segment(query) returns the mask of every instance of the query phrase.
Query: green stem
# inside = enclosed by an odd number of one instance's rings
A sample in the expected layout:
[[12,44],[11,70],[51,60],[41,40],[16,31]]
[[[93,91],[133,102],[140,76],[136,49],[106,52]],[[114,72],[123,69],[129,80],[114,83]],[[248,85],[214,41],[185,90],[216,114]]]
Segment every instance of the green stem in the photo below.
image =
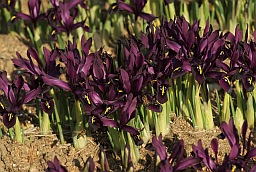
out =
[[252,93],[248,92],[247,95],[248,98],[247,99],[246,106],[247,104],[247,109],[245,115],[245,117],[248,122],[248,127],[251,129],[255,128],[254,127],[254,108],[253,103],[254,105]]
[[140,157],[140,154],[138,146],[135,145],[134,141],[128,132],[127,135],[128,143],[130,147],[130,154],[132,162],[135,164],[139,161]]
[[76,120],[75,131],[73,131],[72,136],[75,149],[76,148],[81,148],[85,147],[87,142],[86,141],[86,135],[84,135],[80,137],[80,131],[81,133],[84,129],[83,115],[81,107],[81,104],[79,100],[75,100],[75,102],[74,104],[72,113],[75,115]]
[[45,112],[43,112],[42,122],[41,131],[42,134],[45,135],[49,134],[50,130],[50,124],[49,115]]
[[201,102],[199,94],[200,90],[200,85],[198,85],[196,86],[195,99],[195,110],[194,108],[195,112],[194,111],[195,119],[195,125],[194,123],[195,128],[201,129],[204,128],[202,114],[201,106]]
[[220,123],[223,122],[223,121],[228,123],[228,122],[230,118],[230,96],[226,91],[224,94],[224,100],[223,105],[222,112],[220,120]]
[[14,136],[13,129],[11,128],[8,129],[9,135],[12,141],[14,138]]
[[22,140],[22,134],[20,124],[20,122],[17,115],[16,118],[16,122],[14,126],[15,138],[15,140],[21,143],[22,143],[23,138]]
[[57,103],[58,101],[53,88],[52,90],[51,88],[50,93],[54,100],[54,112],[56,120],[56,123],[58,131],[59,137],[61,144],[64,144],[65,142],[62,129],[61,123],[60,119],[59,114]]
[[[202,87],[201,93],[203,100],[204,117],[205,121],[204,122],[204,128],[207,129],[212,129],[214,126],[214,124],[212,112],[212,107],[210,97],[210,93],[208,92],[210,92],[207,85],[203,84]],[[206,93],[208,93],[207,95],[206,97]]]

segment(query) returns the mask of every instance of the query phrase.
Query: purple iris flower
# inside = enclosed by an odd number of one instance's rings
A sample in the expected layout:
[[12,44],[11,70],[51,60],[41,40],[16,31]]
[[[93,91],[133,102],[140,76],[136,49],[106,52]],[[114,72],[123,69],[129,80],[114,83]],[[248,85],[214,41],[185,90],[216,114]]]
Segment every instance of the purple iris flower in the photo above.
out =
[[90,32],[90,31],[89,27],[85,25],[85,20],[84,20],[80,22],[74,23],[75,19],[77,16],[79,11],[78,10],[77,5],[80,5],[85,8],[84,2],[83,0],[79,0],[67,1],[62,2],[52,0],[51,2],[53,7],[54,8],[49,9],[47,13],[46,13],[49,24],[53,27],[52,36],[56,37],[55,36],[58,34],[56,33],[65,32],[69,34],[74,30],[80,27],[84,30],[88,32]]
[[10,128],[14,126],[16,122],[16,115],[18,115],[22,105],[27,103],[34,99],[35,98],[41,93],[41,89],[39,88],[34,89],[30,89],[22,77],[23,76],[16,76],[12,84],[7,80],[7,76],[6,72],[1,72],[0,75],[0,89],[4,92],[5,96],[9,102],[10,106],[9,105],[6,109],[2,102],[0,105],[1,105],[4,125],[8,128]]
[[14,16],[11,20],[13,21],[16,18],[22,19],[29,22],[33,23],[35,26],[37,22],[45,17],[45,13],[40,13],[41,4],[41,0],[29,0],[28,3],[29,15],[27,14],[22,13],[18,12],[16,13],[15,18]]
[[180,171],[188,168],[189,167],[197,165],[201,162],[200,158],[191,156],[187,157],[184,157],[184,150],[185,152],[184,145],[184,141],[182,140],[180,140],[176,143],[175,144],[172,149],[172,153],[169,158],[168,158],[165,145],[163,143],[162,139],[162,135],[161,133],[157,138],[155,135],[152,139],[152,144],[155,150],[157,155],[159,156],[160,160],[159,168],[161,172],[167,172]]
[[138,17],[140,17],[144,19],[148,22],[149,22],[153,21],[156,17],[153,15],[143,12],[142,11],[145,6],[147,2],[147,0],[133,0],[133,4],[131,5],[129,5],[125,3],[121,0],[116,1],[119,3],[117,3],[118,5],[118,9],[121,10],[127,11],[135,15],[135,19],[136,21]]
[[53,163],[52,161],[47,161],[48,169],[47,167],[47,172],[68,172],[68,171],[65,167],[61,165],[57,157],[55,155]]

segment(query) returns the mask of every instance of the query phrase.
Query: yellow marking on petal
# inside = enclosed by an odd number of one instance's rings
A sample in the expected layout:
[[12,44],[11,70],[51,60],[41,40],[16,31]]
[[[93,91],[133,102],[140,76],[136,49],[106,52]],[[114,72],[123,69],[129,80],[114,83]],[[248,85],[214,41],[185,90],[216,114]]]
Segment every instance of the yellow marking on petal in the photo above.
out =
[[13,114],[11,113],[8,114],[9,119],[7,120],[11,121],[13,117]]
[[178,67],[174,69],[173,72],[177,71],[181,69],[181,67]]
[[55,14],[54,16],[53,14],[53,20],[57,19],[56,18]]
[[226,82],[228,82],[229,85],[231,85],[231,83],[228,77],[226,76],[224,77],[223,77]]
[[118,90],[119,93],[125,92],[122,90]]
[[0,102],[0,105],[2,109],[5,109],[4,104],[3,106],[2,102]]
[[247,77],[247,80],[251,86],[252,84],[252,78],[250,76],[248,79]]
[[84,96],[90,106],[91,102],[88,96],[89,95],[86,95]]
[[113,11],[116,7],[117,9],[117,5],[113,5],[112,8]]
[[220,55],[223,55],[224,53],[223,49],[220,53]]
[[151,60],[149,60],[149,63],[152,64],[154,62]]
[[105,111],[104,110],[104,115],[106,115],[111,109],[111,107],[107,107]]
[[199,64],[199,66],[197,66],[197,68],[199,72],[200,75],[202,75],[203,71],[202,72],[202,68]]
[[243,70],[243,68],[240,68],[239,71],[240,74]]
[[225,44],[225,48],[228,49],[232,48],[231,47],[231,44],[229,43],[227,44]]
[[153,22],[153,25],[155,28],[160,26],[160,21],[161,20],[157,19]]
[[161,86],[162,90],[161,91],[162,97],[165,93],[165,86]]
[[51,35],[55,35],[56,34],[56,30],[53,30],[51,33]]
[[107,84],[109,85],[111,83],[110,80]]
[[8,0],[7,3],[9,6],[11,2],[11,0]]
[[102,63],[106,65],[106,62],[105,61]]
[[92,124],[95,123],[95,117],[93,115],[91,119]]
[[17,18],[15,17],[17,16],[14,16],[16,15],[12,16],[10,20],[12,21]]
[[236,168],[235,164],[234,166],[233,166],[231,171],[234,172],[235,172]]
[[50,109],[50,106],[48,101],[46,101],[45,104],[48,109]]

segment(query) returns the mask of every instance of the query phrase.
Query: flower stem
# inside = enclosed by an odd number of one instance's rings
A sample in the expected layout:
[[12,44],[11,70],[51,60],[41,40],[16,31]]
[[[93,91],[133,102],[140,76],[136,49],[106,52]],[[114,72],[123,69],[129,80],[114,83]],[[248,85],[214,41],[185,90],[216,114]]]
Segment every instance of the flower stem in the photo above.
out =
[[52,90],[51,88],[50,93],[54,100],[54,112],[56,120],[56,123],[58,131],[59,137],[61,144],[64,144],[65,142],[62,129],[61,123],[60,119],[59,114],[57,103],[58,101],[53,88]]
[[87,142],[86,141],[86,135],[84,135],[80,137],[79,134],[81,133],[78,133],[84,130],[83,114],[82,113],[81,104],[79,100],[75,100],[75,101],[72,111],[72,113],[73,115],[74,113],[76,122],[75,129],[72,133],[73,143],[75,148],[81,148],[85,147]]
[[50,130],[50,124],[49,115],[45,112],[43,112],[42,122],[41,131],[42,134],[45,135],[49,134]]
[[15,136],[15,140],[21,143],[22,143],[22,139],[23,141],[22,136],[21,130],[20,123],[17,115],[16,117],[16,122],[14,126]]

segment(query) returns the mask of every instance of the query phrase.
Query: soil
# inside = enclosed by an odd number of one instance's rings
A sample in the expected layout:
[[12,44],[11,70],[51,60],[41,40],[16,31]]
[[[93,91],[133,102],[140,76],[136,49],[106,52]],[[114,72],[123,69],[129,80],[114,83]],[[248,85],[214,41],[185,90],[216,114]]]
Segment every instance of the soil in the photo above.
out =
[[[61,144],[60,143],[55,133],[53,133],[46,135],[41,135],[39,129],[33,122],[31,118],[26,118],[24,121],[24,129],[25,139],[24,144],[12,141],[6,132],[0,140],[0,172],[23,172],[30,171],[28,172],[45,171],[47,168],[47,160],[53,161],[55,155],[57,156],[63,166],[64,165],[70,172],[78,172],[83,170],[86,160],[90,155],[94,160],[98,171],[100,171],[99,158],[99,154],[100,142],[103,143],[104,148],[107,155],[110,167],[114,171],[122,171],[120,157],[112,151],[110,145],[107,141],[107,135],[100,135],[99,139],[95,139],[93,136],[88,138],[88,143],[86,147],[82,149],[75,149],[71,143]],[[218,126],[211,130],[195,130],[184,118],[174,116],[171,119],[169,134],[164,139],[165,144],[169,153],[173,145],[178,139],[184,139],[186,152],[189,155],[192,150],[192,145],[197,143],[200,138],[205,148],[206,147],[210,147],[210,143],[212,139],[217,137],[221,132]],[[18,35],[12,34],[14,35],[0,35],[0,70],[6,70],[8,74],[10,74],[15,71],[10,58],[14,58],[17,50],[24,58],[26,55],[26,51],[28,47],[19,39]],[[135,166],[135,171],[154,171],[154,151],[147,148],[150,147],[150,142],[146,147],[142,147],[140,151],[141,155],[141,158]],[[224,153],[229,152],[229,146],[226,140],[219,140],[219,158],[224,157]],[[0,127],[3,128],[3,124],[0,116]]]

